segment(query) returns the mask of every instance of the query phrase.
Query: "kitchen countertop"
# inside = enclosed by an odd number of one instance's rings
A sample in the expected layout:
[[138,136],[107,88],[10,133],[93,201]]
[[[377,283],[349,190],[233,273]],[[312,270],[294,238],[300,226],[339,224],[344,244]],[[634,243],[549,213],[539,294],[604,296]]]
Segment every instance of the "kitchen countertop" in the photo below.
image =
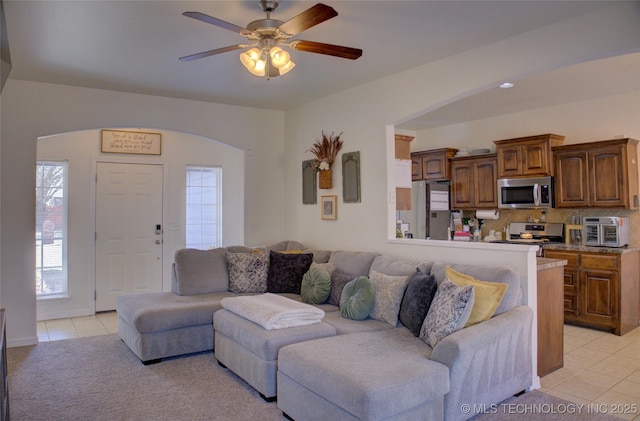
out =
[[539,271],[567,265],[568,261],[565,259],[559,259],[540,257],[536,257],[537,266],[537,270]]
[[629,247],[629,246],[620,248],[610,247],[604,247],[588,246],[571,244],[551,243],[542,246],[543,250],[550,250],[573,251],[587,252],[596,253],[619,254],[623,254],[635,252],[640,251],[640,247]]

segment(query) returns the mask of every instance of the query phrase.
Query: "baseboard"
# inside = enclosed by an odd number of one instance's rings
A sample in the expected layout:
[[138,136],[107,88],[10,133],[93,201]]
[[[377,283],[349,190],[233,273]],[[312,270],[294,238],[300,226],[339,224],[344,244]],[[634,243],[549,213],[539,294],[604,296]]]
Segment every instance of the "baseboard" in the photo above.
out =
[[533,379],[532,384],[528,390],[533,390],[540,389],[541,387],[540,377],[536,375]]
[[37,336],[32,336],[34,337],[28,337],[18,338],[8,339],[7,342],[7,347],[9,348],[23,346],[34,345],[38,344],[38,340]]
[[91,316],[95,314],[91,309],[86,308],[82,309],[78,309],[70,311],[58,311],[42,313],[38,312],[37,315],[37,321],[42,321],[58,319],[77,317]]

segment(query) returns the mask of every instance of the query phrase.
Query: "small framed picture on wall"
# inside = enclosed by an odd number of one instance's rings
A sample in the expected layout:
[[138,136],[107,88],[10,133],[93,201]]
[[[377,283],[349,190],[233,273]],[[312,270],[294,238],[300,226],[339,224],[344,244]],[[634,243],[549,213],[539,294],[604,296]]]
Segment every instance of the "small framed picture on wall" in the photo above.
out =
[[326,196],[321,196],[321,219],[326,220],[337,220],[337,195],[328,195]]

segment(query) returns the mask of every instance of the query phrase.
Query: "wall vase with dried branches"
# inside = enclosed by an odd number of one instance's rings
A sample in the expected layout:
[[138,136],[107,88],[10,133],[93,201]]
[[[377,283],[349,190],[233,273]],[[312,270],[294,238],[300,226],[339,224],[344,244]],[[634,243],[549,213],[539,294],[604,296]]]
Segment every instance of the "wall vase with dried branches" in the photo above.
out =
[[313,166],[314,170],[319,173],[319,189],[332,189],[332,172],[331,168],[338,154],[342,147],[343,142],[340,138],[342,134],[334,135],[332,131],[330,137],[323,132],[321,139],[317,139],[310,149],[306,152],[310,152],[316,156]]

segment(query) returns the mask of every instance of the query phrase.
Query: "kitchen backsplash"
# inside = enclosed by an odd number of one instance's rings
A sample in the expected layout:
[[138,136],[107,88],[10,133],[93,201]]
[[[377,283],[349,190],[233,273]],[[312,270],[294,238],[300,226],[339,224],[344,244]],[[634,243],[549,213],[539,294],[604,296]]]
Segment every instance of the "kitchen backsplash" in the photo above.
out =
[[[614,216],[629,217],[631,225],[631,246],[637,247],[640,246],[640,212],[632,210],[600,209],[546,209],[547,222],[555,222],[568,224],[572,224],[572,216],[586,217],[597,216]],[[526,222],[529,215],[534,219],[540,219],[542,211],[533,209],[529,210],[515,210],[501,209],[499,213],[499,219],[495,220],[484,220],[482,231],[483,236],[487,235],[490,230],[500,231],[511,222]],[[475,212],[465,211],[464,216],[475,217]]]

